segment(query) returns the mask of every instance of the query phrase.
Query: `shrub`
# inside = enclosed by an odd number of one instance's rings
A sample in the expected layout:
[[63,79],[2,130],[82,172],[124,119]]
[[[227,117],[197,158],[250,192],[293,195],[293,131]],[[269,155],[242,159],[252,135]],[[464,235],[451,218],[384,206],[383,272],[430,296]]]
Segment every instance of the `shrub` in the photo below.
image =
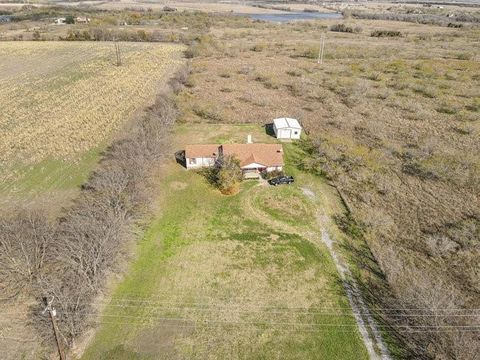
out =
[[262,74],[261,75],[260,73],[255,76],[255,81],[257,81],[263,84],[265,88],[270,89],[277,89],[278,87],[279,86],[275,83],[270,75]]
[[37,30],[36,29],[33,33],[32,38],[35,41],[39,41],[41,37],[40,32]]
[[371,37],[401,37],[402,35],[403,34],[399,31],[389,30],[376,30],[371,33]]
[[73,24],[75,23],[75,19],[73,15],[68,15],[67,17],[66,15],[65,22],[67,24]]
[[471,53],[463,52],[456,55],[456,57],[457,59],[462,60],[470,60],[474,57],[473,56]]
[[458,106],[455,104],[451,102],[445,102],[441,104],[436,108],[436,111],[440,113],[452,115],[457,113],[459,110]]
[[294,58],[301,57],[312,59],[317,59],[319,51],[319,47],[317,46],[307,46],[305,47],[301,47],[297,49],[295,49],[295,53],[290,56]]
[[219,46],[215,41],[213,37],[209,35],[202,35],[194,39],[187,50],[185,52],[185,58],[192,58],[197,57],[201,55],[204,56],[208,56],[212,54],[214,50],[216,50]]
[[462,28],[463,26],[463,24],[457,23],[448,23],[447,27],[454,28]]
[[357,27],[348,26],[344,24],[335,24],[330,27],[330,31],[337,32],[355,33],[359,33],[363,30],[360,27],[356,26]]
[[264,43],[259,43],[252,46],[250,50],[256,52],[260,52],[266,49],[266,44]]
[[199,56],[200,52],[198,46],[194,45],[190,45],[185,51],[184,54],[187,59],[190,59]]
[[230,195],[238,192],[239,185],[243,178],[243,175],[240,166],[240,161],[232,156],[223,156],[218,159],[213,167],[204,169],[203,172],[209,182],[220,190],[221,194]]
[[438,180],[438,175],[432,171],[426,168],[419,162],[415,160],[408,160],[402,167],[402,172],[409,175],[418,177],[419,178],[423,180]]
[[475,98],[472,102],[471,104],[466,106],[466,109],[473,112],[480,112],[480,98]]
[[217,122],[222,120],[221,116],[213,107],[209,106],[203,106],[195,105],[192,107],[192,111],[198,116],[204,119],[209,120],[217,121]]
[[268,172],[266,171],[262,172],[262,178],[266,179],[267,180],[280,176],[284,175],[284,172],[280,170],[275,170],[273,171]]
[[289,70],[285,72],[288,74],[288,75],[296,77],[300,77],[302,74],[303,73],[297,70]]

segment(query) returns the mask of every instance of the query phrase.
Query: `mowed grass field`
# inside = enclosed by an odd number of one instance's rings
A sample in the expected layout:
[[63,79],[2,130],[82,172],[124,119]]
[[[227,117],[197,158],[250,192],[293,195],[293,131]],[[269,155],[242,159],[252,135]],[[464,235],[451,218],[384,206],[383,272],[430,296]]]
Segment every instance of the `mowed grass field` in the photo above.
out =
[[[243,182],[239,195],[224,196],[210,186],[200,174],[188,171],[172,161],[158,191],[164,194],[161,209],[138,246],[137,255],[126,276],[116,287],[111,298],[102,302],[103,314],[98,320],[99,328],[84,354],[83,359],[362,359],[368,358],[333,262],[321,241],[317,218],[321,212],[331,212],[331,191],[319,178],[294,171],[299,184],[272,188],[254,181]],[[180,143],[199,138],[204,142],[227,141],[253,133],[254,140],[268,139],[259,126],[218,126],[199,124],[178,127],[177,138]],[[307,185],[320,195],[314,200],[306,197],[300,187]],[[290,154],[297,146],[290,144],[284,147]]]
[[31,200],[39,195],[65,194],[82,184],[99,158],[99,154],[107,145],[115,131],[122,127],[138,112],[153,101],[164,80],[182,61],[183,46],[167,44],[120,43],[122,66],[116,66],[114,43],[72,42],[5,42],[0,49],[0,101],[2,105],[0,115],[0,202]]

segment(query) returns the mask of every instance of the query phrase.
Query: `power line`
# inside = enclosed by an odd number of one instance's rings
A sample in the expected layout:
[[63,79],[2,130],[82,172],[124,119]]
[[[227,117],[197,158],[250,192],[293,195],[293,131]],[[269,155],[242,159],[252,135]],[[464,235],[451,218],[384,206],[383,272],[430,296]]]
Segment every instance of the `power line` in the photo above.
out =
[[[396,311],[476,311],[480,312],[480,308],[470,308],[472,309],[464,308],[389,308],[373,307],[369,310]],[[112,297],[111,300],[104,300],[103,303],[119,302],[121,301],[126,302],[153,303],[151,304],[174,304],[179,303],[174,300],[169,301],[151,300],[138,298],[116,297]],[[244,306],[247,304],[234,303],[236,304],[224,303],[188,302],[181,302],[185,304],[203,306]],[[351,307],[311,307],[308,309],[317,310],[321,310],[325,309],[330,310],[351,310]],[[259,306],[252,306],[254,307],[261,308],[284,309],[298,309],[303,310],[307,308],[303,307],[281,307]],[[257,301],[256,299],[252,299],[252,301]],[[239,299],[236,296],[235,299]]]
[[[298,326],[323,327],[325,326],[330,327],[357,327],[357,324],[346,324],[324,323],[313,323],[291,322],[248,321],[211,320],[201,320],[189,318],[175,317],[167,317],[143,315],[140,316],[136,315],[123,315],[105,314],[101,317],[112,318],[117,318],[126,319],[131,318],[147,320],[172,321],[176,321],[185,322],[194,321],[198,323],[217,324],[227,324],[250,325],[275,326],[273,325]],[[469,325],[394,325],[395,328],[403,327],[408,328],[472,328],[480,330],[480,324],[473,324]],[[379,327],[392,327],[392,325],[384,325],[380,324]],[[87,315],[97,315],[95,314],[84,314]]]
[[[191,304],[195,305],[195,303],[182,303],[178,304],[170,303],[161,303],[145,301],[140,301],[132,303],[128,302],[114,301],[116,302],[103,302],[105,307],[136,308],[146,308],[164,310],[180,310],[203,311],[216,311],[220,312],[224,311],[233,312],[256,313],[277,314],[296,314],[300,315],[304,314],[319,315],[331,315],[350,316],[356,314],[360,315],[369,314],[373,312],[380,314],[385,311],[381,309],[374,309],[369,312],[353,312],[351,308],[304,308],[270,307],[254,307],[248,310],[249,304],[246,310],[241,309],[246,305],[240,304],[231,305],[226,303],[224,306],[201,304],[203,306],[191,306]],[[476,309],[443,309],[441,313],[436,313],[439,309],[423,309],[424,312],[410,313],[392,313],[390,308],[384,314],[390,316],[402,317],[429,316],[438,316],[443,317],[450,316],[454,317],[473,316],[480,316],[480,312]],[[3,312],[3,314],[20,314],[20,312],[13,311],[11,312]],[[449,311],[460,311],[463,313],[452,313]],[[411,311],[417,311],[421,309],[411,309]],[[399,312],[406,309],[398,309]],[[26,312],[21,312],[23,314],[29,314]]]
[[[357,327],[356,324],[319,323],[313,322],[314,323],[296,322],[283,322],[261,321],[242,321],[220,320],[205,320],[182,317],[165,317],[153,315],[129,315],[109,314],[105,314],[100,317],[107,318],[114,318],[127,319],[131,318],[147,320],[170,321],[189,322],[194,321],[203,324],[207,323],[220,324],[252,325],[273,326],[279,325],[282,326],[299,326],[322,327],[326,326],[329,327]],[[378,327],[393,327],[398,328],[402,327],[409,328],[469,328],[480,329],[480,324],[460,325],[450,325],[446,324],[440,325],[398,325],[382,324]],[[96,316],[98,314],[92,313],[83,313],[86,315]]]
[[[299,332],[313,332],[332,331],[332,328],[318,328],[313,330],[311,329],[285,328],[281,329],[281,328],[268,329],[256,327],[243,327],[243,329],[262,330],[269,330],[282,331],[293,332],[291,331]],[[235,324],[216,324],[215,326],[202,324],[198,325],[187,325],[169,324],[156,324],[156,326],[164,327],[181,328],[215,328],[227,326]],[[473,332],[480,331],[480,329],[453,329],[427,329],[411,330],[407,329],[402,331],[407,332],[414,332],[418,333],[423,332],[432,332],[459,331],[466,332],[471,331]],[[132,322],[100,321],[93,321],[98,324],[126,325],[146,325],[149,323],[141,322]],[[355,324],[351,329],[345,328],[334,329],[337,332],[358,333],[358,329]]]
[[[211,311],[241,313],[278,314],[303,315],[347,316],[358,315],[366,315],[373,312],[379,315],[383,315],[395,317],[473,317],[480,316],[480,312],[475,309],[444,309],[444,311],[462,311],[462,313],[452,313],[448,312],[436,313],[431,313],[440,309],[428,309],[428,313],[398,313],[384,312],[381,310],[374,309],[369,312],[353,312],[351,308],[286,308],[254,307],[254,309],[243,310],[238,308],[245,305],[239,304],[232,306],[227,305],[223,306],[203,306],[199,307],[193,306],[186,306],[192,303],[180,304],[177,306],[169,306],[173,303],[157,303],[153,305],[148,302],[143,301],[136,303],[125,303],[105,302],[104,307],[134,308],[145,308],[163,310]],[[7,315],[28,315],[29,313],[25,311],[8,311],[6,312],[0,312],[0,314]],[[348,312],[341,312],[339,310]]]

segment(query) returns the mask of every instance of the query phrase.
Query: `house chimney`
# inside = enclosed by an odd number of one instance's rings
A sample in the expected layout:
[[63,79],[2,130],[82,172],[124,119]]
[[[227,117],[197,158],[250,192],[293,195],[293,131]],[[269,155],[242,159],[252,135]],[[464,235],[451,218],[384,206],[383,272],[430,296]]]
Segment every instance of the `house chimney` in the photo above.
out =
[[251,144],[252,142],[252,136],[249,134],[247,137],[247,144]]

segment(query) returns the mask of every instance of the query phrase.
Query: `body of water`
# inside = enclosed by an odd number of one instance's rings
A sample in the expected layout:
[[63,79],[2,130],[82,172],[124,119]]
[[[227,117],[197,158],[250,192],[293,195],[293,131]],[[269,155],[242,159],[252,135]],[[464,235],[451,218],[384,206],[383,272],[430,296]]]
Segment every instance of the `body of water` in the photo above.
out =
[[238,15],[247,16],[253,19],[267,21],[283,23],[295,21],[307,20],[326,19],[342,19],[343,15],[339,13],[332,13],[310,12],[288,12],[290,13],[272,14],[236,14]]

